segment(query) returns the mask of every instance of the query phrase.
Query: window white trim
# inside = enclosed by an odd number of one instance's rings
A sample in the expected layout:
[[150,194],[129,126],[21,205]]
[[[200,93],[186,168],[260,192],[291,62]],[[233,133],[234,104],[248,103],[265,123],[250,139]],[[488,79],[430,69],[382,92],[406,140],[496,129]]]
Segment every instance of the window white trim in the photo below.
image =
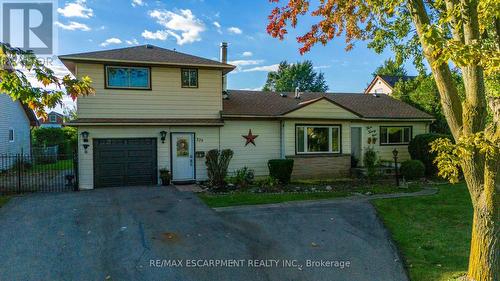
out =
[[[342,147],[342,130],[341,125],[296,125],[295,130],[295,141],[296,153],[297,155],[302,154],[337,154],[341,153]],[[307,151],[308,145],[308,136],[307,132],[309,128],[328,128],[329,132],[328,131],[329,136],[328,141],[329,148],[328,151]],[[299,151],[298,144],[298,131],[299,127],[303,129],[303,135],[304,151]],[[332,144],[334,130],[332,129],[337,129],[338,149],[333,151],[333,142]]]
[[15,130],[13,128],[9,128],[8,135],[8,141],[12,143],[13,142],[15,142]]
[[55,115],[50,115],[49,117],[49,121],[52,123],[56,123],[57,121],[57,116]]
[[[181,87],[184,88],[198,88],[199,86],[199,76],[198,69],[194,68],[182,68],[181,71]],[[188,75],[188,85],[184,85],[183,76],[186,71]],[[191,80],[192,76],[196,77],[196,84],[194,85],[191,84]]]

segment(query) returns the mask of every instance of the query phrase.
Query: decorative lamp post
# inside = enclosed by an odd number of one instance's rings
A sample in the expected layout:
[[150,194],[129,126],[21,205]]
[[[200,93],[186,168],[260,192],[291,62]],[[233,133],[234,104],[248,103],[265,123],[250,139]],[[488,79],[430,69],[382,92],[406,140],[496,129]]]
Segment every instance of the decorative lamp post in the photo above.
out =
[[397,149],[394,149],[392,152],[394,160],[395,167],[395,171],[396,185],[397,186],[399,187],[399,180],[398,165],[398,161],[397,163],[398,157],[398,153]]

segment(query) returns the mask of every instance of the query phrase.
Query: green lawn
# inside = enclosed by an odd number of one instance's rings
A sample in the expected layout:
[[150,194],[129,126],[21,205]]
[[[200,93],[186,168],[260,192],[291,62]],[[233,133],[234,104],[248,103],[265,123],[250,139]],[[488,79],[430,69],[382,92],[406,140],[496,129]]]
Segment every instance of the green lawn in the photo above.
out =
[[60,160],[55,163],[43,164],[37,164],[32,167],[31,170],[39,172],[40,171],[54,171],[72,169],[73,167],[72,159],[67,159],[69,160]]
[[467,268],[470,242],[471,237],[472,209],[471,202],[465,184],[445,185],[439,186],[439,193],[433,196],[374,200],[373,203],[384,223],[389,230],[403,255],[412,281],[426,281],[431,280],[442,281],[451,280],[465,273]]
[[270,194],[260,193],[238,192],[234,193],[221,195],[215,195],[199,194],[199,197],[210,207],[223,207],[241,205],[248,205],[267,204],[284,202],[289,201],[323,199],[341,197],[349,195],[349,192],[322,192],[300,193],[292,193]]
[[[279,193],[267,193],[237,192],[226,194],[210,194],[200,193],[199,196],[209,207],[222,207],[242,205],[250,205],[265,204],[278,203],[290,201],[310,200],[325,199],[341,197],[345,197],[353,194],[352,189],[344,189],[339,190],[320,192],[290,193],[289,192]],[[417,186],[413,186],[407,189],[400,189],[389,186],[375,186],[373,187],[357,188],[353,191],[361,193],[370,192],[376,194],[402,192],[414,192],[420,190],[421,188]]]
[[0,196],[0,207],[1,207],[5,204],[7,203],[10,198],[9,196]]

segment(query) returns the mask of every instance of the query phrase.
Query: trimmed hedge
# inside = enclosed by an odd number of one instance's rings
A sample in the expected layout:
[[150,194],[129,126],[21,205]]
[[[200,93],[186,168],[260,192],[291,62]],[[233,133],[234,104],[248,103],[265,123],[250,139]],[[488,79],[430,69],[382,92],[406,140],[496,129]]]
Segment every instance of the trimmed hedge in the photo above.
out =
[[421,161],[417,160],[407,160],[402,163],[400,169],[401,174],[406,180],[410,180],[419,179],[423,177],[425,173],[425,166]]
[[430,152],[431,148],[430,143],[437,139],[442,138],[447,138],[453,140],[451,136],[443,134],[430,133],[426,134],[421,134],[414,137],[410,142],[408,146],[408,150],[410,155],[413,160],[420,160],[424,164],[425,168],[425,174],[428,176],[433,176],[437,175],[438,170],[436,166],[433,162],[437,155]]
[[294,161],[293,159],[273,159],[268,161],[268,165],[269,171],[270,176],[276,179],[281,183],[283,184],[287,184],[290,182],[293,169]]

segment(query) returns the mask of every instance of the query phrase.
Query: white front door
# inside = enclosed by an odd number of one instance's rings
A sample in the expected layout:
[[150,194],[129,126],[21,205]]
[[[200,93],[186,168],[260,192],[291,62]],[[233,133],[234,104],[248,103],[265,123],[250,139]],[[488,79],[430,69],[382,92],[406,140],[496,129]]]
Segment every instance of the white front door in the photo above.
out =
[[172,171],[173,181],[190,181],[195,179],[194,146],[194,133],[172,133],[171,151],[172,153]]

